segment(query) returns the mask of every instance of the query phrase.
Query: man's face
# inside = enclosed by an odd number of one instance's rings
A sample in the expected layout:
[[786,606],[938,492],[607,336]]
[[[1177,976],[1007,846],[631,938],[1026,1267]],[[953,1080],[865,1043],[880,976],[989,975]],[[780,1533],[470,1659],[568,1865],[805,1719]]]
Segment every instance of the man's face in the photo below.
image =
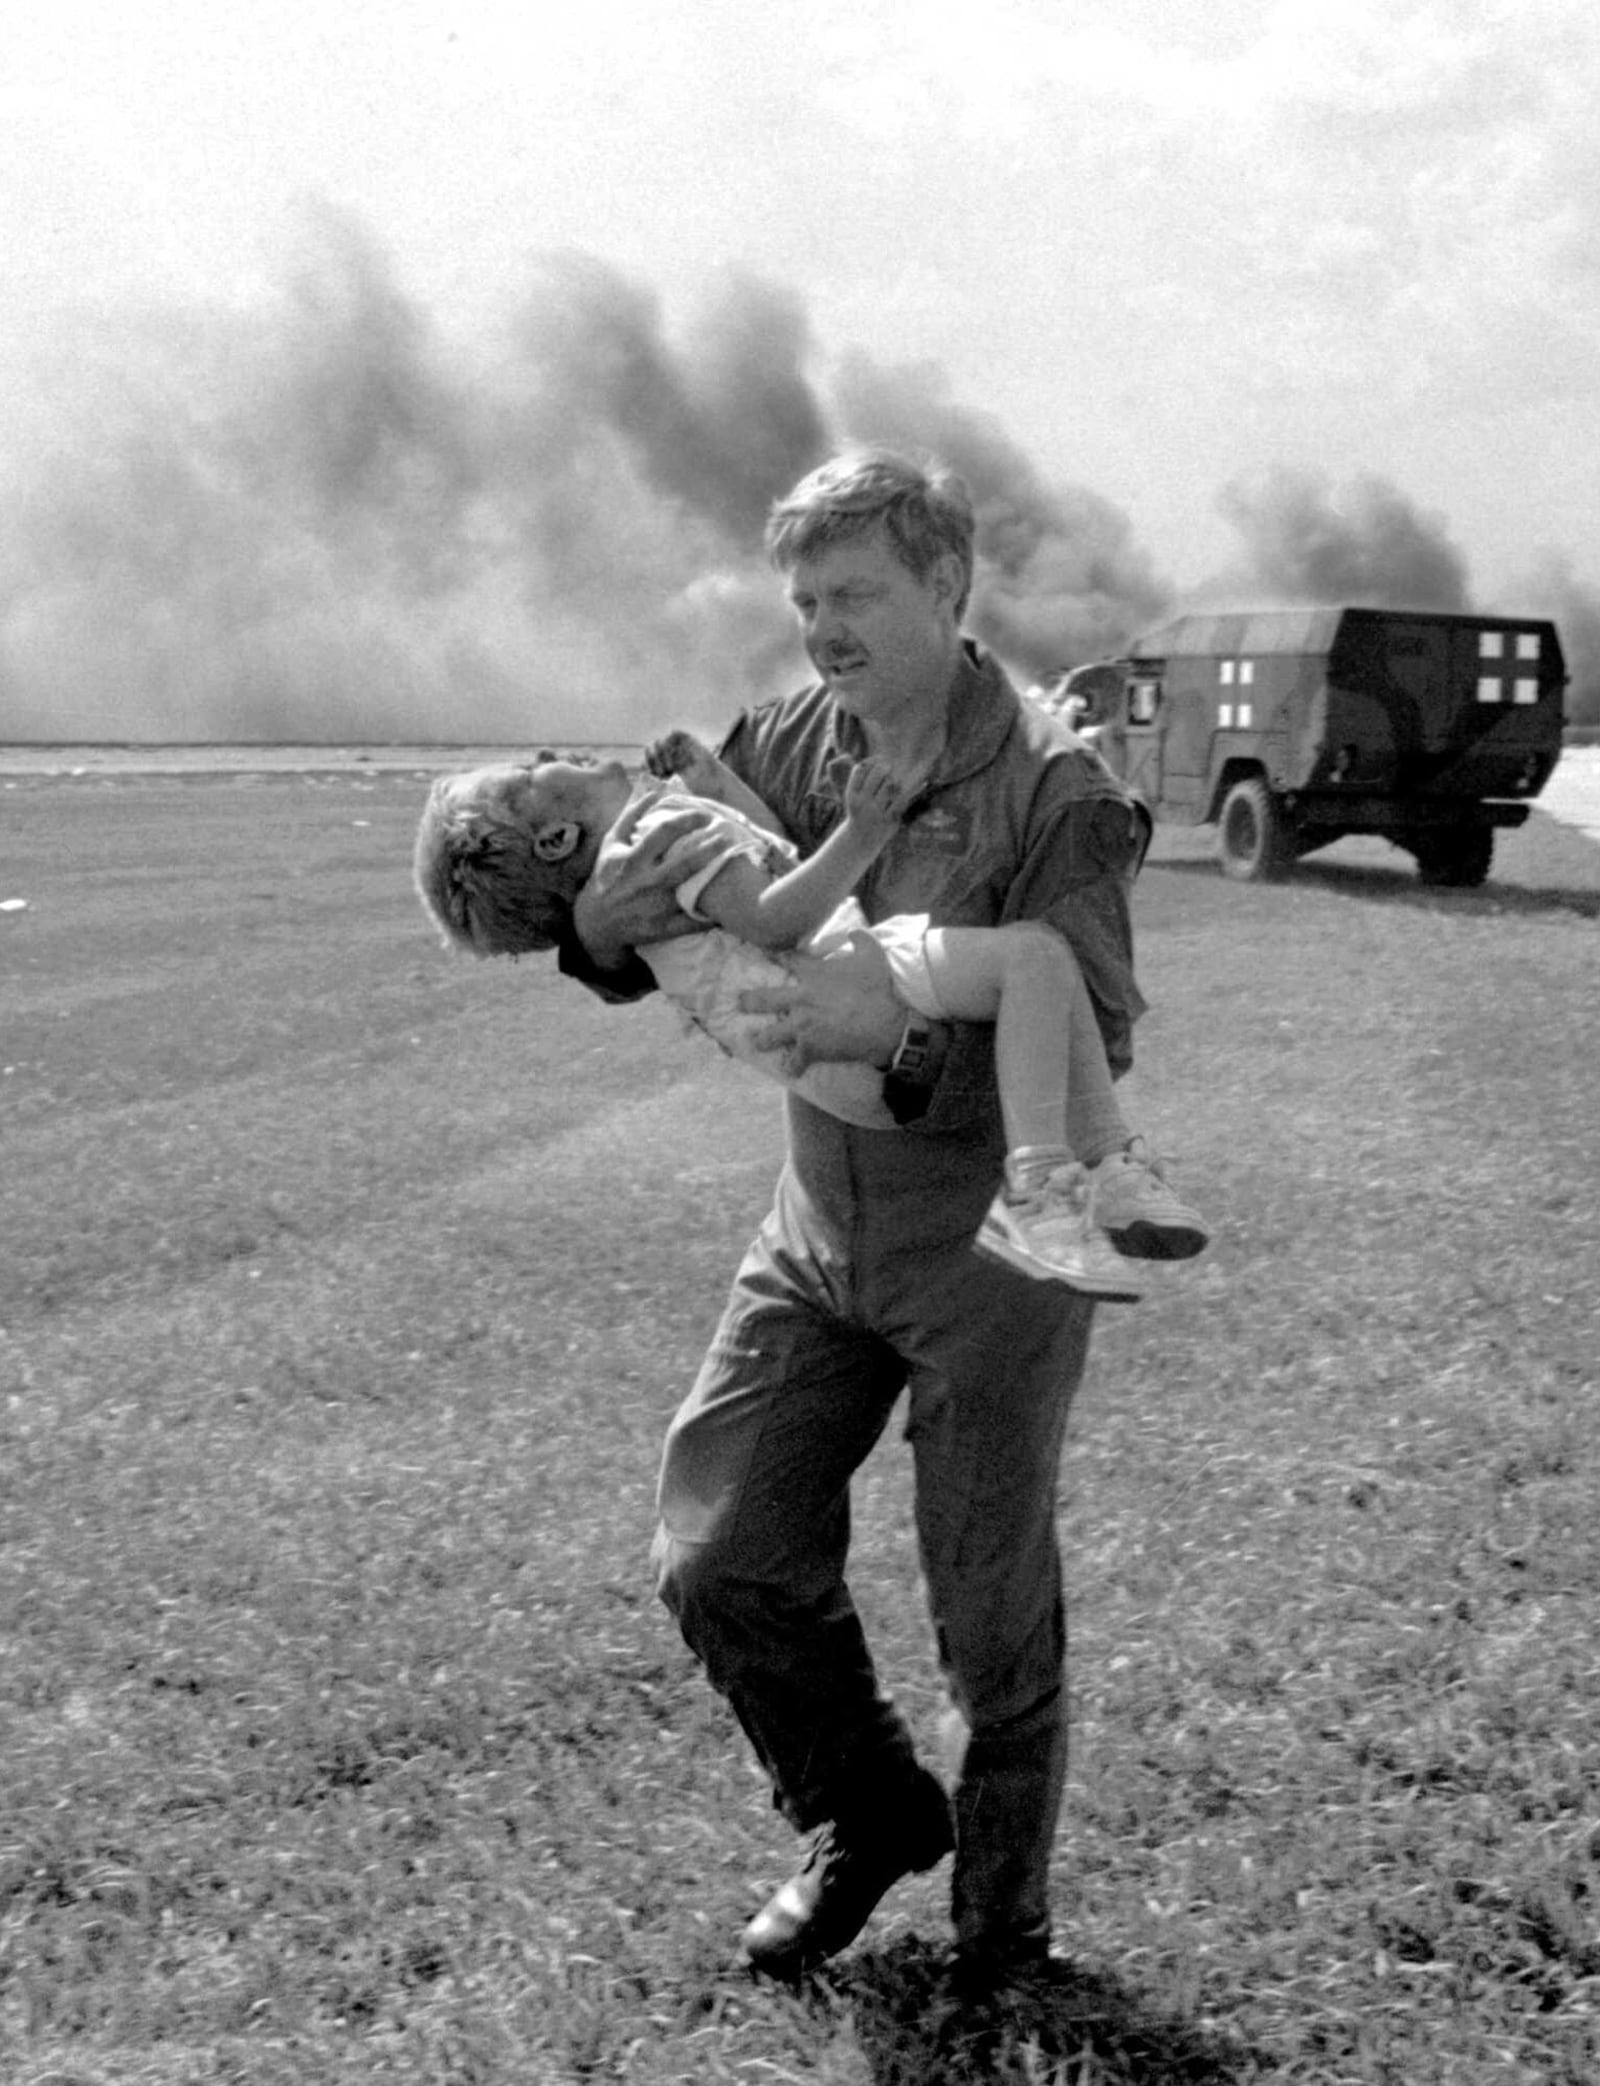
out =
[[841,708],[869,723],[890,723],[943,703],[959,660],[959,632],[955,606],[962,576],[957,558],[942,558],[925,581],[917,579],[903,564],[881,524],[869,533],[797,563],[789,573],[788,592],[810,660]]

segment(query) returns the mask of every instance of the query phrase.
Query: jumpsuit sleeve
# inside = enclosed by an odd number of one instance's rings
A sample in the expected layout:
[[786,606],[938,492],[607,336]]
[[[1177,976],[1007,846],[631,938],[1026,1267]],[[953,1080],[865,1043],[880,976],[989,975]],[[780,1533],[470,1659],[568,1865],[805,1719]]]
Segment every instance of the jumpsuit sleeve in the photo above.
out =
[[647,963],[634,953],[620,969],[603,971],[595,964],[569,923],[557,943],[557,964],[561,974],[584,986],[603,1001],[612,1004],[632,1003],[657,989],[655,978]]
[[1047,822],[1028,849],[1001,916],[1003,924],[1015,920],[1040,920],[1058,929],[1074,950],[1094,1007],[1112,1074],[1119,1077],[1131,1067],[1133,1027],[1147,1006],[1134,975],[1131,905],[1133,884],[1150,843],[1151,825],[1148,810],[1134,798],[1096,796],[1068,803]]

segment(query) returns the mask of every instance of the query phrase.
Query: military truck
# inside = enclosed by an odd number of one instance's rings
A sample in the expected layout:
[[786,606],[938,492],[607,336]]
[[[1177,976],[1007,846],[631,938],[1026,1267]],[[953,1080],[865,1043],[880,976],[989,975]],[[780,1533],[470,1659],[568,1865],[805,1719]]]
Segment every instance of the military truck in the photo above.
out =
[[1349,606],[1183,616],[1136,639],[1127,657],[1075,669],[1043,691],[1051,705],[1086,735],[1162,821],[1217,825],[1220,862],[1227,875],[1250,880],[1280,876],[1299,857],[1349,834],[1378,834],[1414,855],[1423,881],[1437,885],[1478,886],[1489,873],[1496,829],[1521,825],[1561,754],[1565,668],[1557,629],[1550,621]]

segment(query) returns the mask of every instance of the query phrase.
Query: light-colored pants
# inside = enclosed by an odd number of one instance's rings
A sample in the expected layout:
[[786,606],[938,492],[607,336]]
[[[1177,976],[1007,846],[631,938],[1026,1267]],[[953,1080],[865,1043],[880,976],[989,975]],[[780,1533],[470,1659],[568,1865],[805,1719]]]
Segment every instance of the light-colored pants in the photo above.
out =
[[1049,1937],[1048,1866],[1065,1772],[1064,1612],[1055,1524],[1058,1468],[1067,1413],[1086,1360],[1093,1305],[1063,1285],[1032,1280],[973,1248],[971,1241],[996,1185],[998,1149],[853,1130],[791,1101],[793,1163],[780,1181],[774,1209],[738,1272],[724,1316],[697,1382],[669,1428],[661,1478],[657,1561],[662,1595],[715,1686],[728,1700],[773,1781],[776,1803],[800,1831],[832,1818],[882,1816],[914,1765],[910,1733],[881,1690],[845,1580],[851,1478],[882,1433],[899,1392],[908,1387],[918,1535],[941,1666],[972,1731],[956,1803],[957,1849],[953,1905],[959,1943],[981,1949]]

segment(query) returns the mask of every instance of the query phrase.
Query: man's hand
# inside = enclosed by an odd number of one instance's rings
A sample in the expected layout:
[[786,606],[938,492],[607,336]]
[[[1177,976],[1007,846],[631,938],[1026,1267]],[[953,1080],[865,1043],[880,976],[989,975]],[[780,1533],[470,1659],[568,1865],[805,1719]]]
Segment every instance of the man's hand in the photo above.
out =
[[771,1016],[770,1023],[751,1038],[759,1049],[774,1052],[791,1078],[818,1061],[861,1062],[886,1068],[901,1039],[907,1010],[894,991],[888,959],[874,937],[859,931],[839,948],[820,957],[787,953],[780,959],[792,975],[789,985],[748,990],[739,997],[742,1011]]
[[601,971],[620,969],[637,946],[696,931],[704,924],[693,921],[676,902],[675,891],[682,882],[716,857],[719,845],[703,812],[688,809],[664,820],[641,840],[633,837],[639,819],[650,803],[648,797],[630,806],[603,840],[593,871],[574,905],[573,928],[592,962]]

